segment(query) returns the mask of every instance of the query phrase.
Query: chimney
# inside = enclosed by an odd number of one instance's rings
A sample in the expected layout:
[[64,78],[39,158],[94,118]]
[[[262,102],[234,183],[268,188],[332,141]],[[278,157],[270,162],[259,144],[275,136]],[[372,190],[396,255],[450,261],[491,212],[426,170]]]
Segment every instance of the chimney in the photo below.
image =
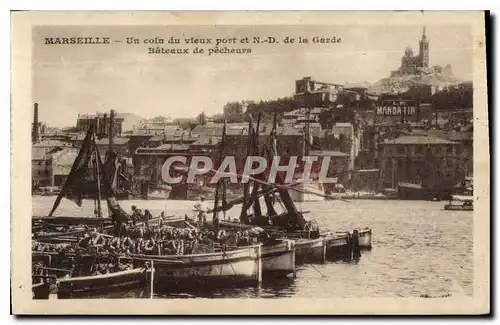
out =
[[37,143],[40,142],[39,120],[38,104],[39,103],[34,103],[34,117],[33,126],[32,141],[33,143]]

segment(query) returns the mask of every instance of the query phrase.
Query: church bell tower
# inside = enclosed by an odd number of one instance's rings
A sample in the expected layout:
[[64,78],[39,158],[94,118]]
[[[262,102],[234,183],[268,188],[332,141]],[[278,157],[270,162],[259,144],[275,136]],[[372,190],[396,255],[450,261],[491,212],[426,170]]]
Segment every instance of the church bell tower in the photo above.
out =
[[426,35],[426,29],[424,25],[423,30],[422,37],[419,43],[419,51],[421,67],[428,67],[429,65],[429,42]]

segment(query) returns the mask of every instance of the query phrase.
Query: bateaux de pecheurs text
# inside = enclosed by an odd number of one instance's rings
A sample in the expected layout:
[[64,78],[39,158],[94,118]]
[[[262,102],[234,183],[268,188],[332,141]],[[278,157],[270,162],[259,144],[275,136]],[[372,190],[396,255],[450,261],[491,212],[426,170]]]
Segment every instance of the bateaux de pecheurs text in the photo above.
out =
[[53,45],[74,44],[97,44],[95,45],[104,44],[111,44],[111,38],[109,37],[68,37],[70,38],[64,37],[57,37],[53,38],[45,38],[45,44]]

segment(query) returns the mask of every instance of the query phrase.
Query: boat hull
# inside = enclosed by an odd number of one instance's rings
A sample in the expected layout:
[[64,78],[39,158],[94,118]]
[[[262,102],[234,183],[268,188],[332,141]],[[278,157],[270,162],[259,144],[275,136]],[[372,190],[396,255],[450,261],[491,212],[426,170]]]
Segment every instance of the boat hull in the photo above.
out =
[[145,284],[147,280],[147,273],[145,268],[137,268],[135,269],[101,275],[59,279],[58,284],[57,296],[62,299],[76,297],[88,297],[94,295],[101,295],[108,292],[125,289]]
[[226,285],[247,283],[258,284],[262,279],[261,245],[256,245],[234,250],[214,253],[183,255],[130,255],[135,263],[153,262],[154,268],[154,282],[164,284],[179,286],[195,286],[193,287],[216,285]]
[[35,283],[32,285],[32,289],[33,299],[49,299],[50,291],[50,284],[46,282],[38,282],[40,283]]
[[447,204],[444,206],[445,210],[456,211],[473,211],[473,206],[467,206],[459,205]]
[[452,189],[432,189],[414,186],[404,186],[398,186],[397,198],[403,200],[421,200],[434,201],[447,200],[451,197]]
[[295,274],[295,243],[291,240],[284,240],[276,244],[267,246],[262,246],[262,272],[263,277],[284,277],[290,274]]
[[313,263],[324,263],[326,259],[326,249],[325,240],[322,238],[318,238],[316,239],[299,239],[295,241],[295,258],[296,264]]
[[92,226],[108,225],[112,224],[111,218],[103,218],[91,216],[86,217],[86,216],[81,217],[73,216],[56,216],[52,217],[46,216],[34,216],[32,220],[34,222],[39,221],[49,223],[53,225],[94,225]]
[[325,239],[326,251],[326,255],[327,259],[332,258],[343,256],[348,256],[351,251],[351,244],[350,237],[348,232],[340,232],[336,233],[328,233],[323,235]]
[[358,230],[359,246],[360,248],[365,249],[371,249],[372,247],[372,230],[367,228],[368,229],[364,229]]

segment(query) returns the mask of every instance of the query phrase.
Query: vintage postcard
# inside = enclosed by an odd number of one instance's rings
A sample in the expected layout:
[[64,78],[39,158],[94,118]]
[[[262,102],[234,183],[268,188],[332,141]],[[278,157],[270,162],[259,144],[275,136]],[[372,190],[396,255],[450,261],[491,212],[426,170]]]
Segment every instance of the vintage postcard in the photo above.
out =
[[12,12],[12,302],[14,314],[484,314],[490,313],[490,253],[489,164],[485,21],[485,12]]

